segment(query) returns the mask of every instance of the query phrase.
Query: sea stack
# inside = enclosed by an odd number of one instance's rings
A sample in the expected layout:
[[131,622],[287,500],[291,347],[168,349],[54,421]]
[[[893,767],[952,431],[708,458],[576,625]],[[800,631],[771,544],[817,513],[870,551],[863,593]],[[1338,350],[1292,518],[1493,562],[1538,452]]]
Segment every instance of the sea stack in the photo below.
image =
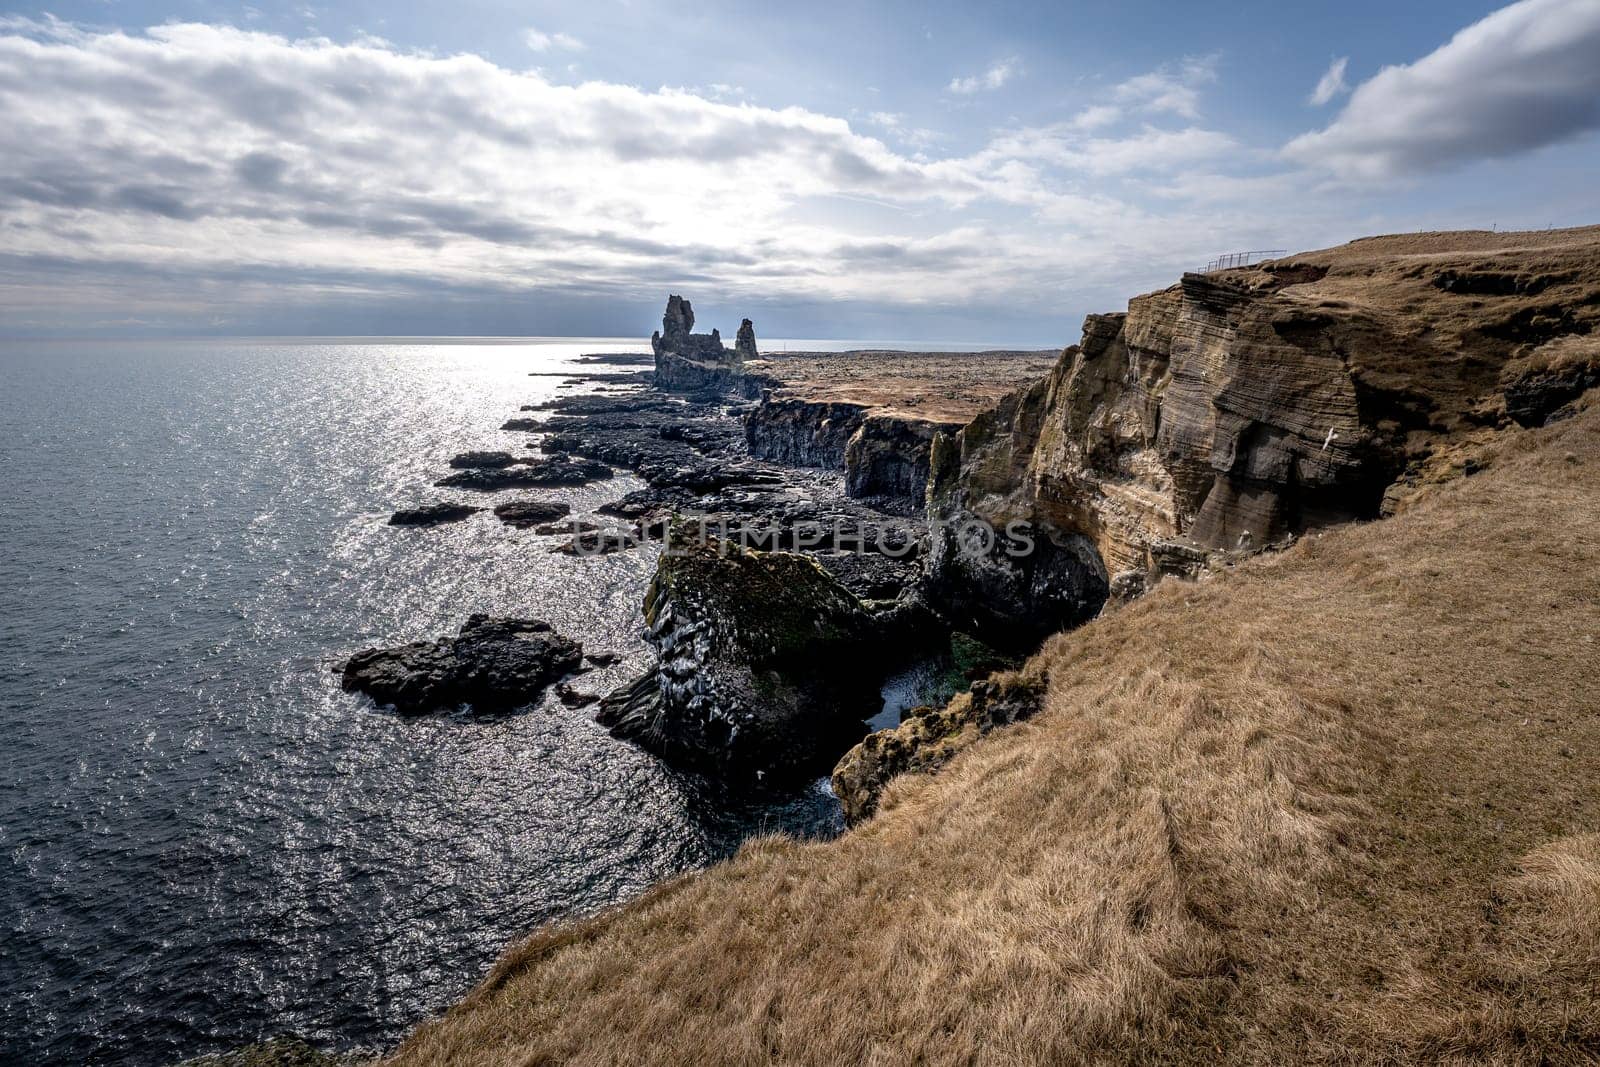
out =
[[755,352],[753,324],[747,319],[743,321],[738,334],[736,348],[731,351],[723,344],[719,330],[713,329],[710,334],[692,332],[695,318],[691,303],[678,295],[669,295],[661,330],[652,335],[652,347],[655,357],[655,385],[662,389],[691,392],[725,392],[731,390],[742,376],[742,363],[746,350],[753,359]]
[[753,361],[759,358],[752,321],[746,317],[741,323],[736,335],[735,358],[741,365],[747,361]]

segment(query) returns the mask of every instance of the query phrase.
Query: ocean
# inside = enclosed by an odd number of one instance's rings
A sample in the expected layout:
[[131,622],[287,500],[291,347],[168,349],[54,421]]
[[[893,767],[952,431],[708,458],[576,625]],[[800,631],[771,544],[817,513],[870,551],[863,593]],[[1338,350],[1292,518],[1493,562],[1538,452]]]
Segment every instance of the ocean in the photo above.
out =
[[[469,495],[430,488],[457,451],[524,446],[528,436],[497,429],[520,405],[576,391],[559,376],[582,352],[641,351],[640,341],[0,343],[0,443],[7,479],[0,524],[0,1063],[157,1065],[291,1030],[329,1048],[382,1047],[465,992],[510,942],[544,921],[590,912],[730,853],[754,833],[833,834],[841,821],[824,782],[754,802],[671,770],[552,699],[514,715],[402,718],[340,689],[335,668],[356,648],[451,633],[473,611],[544,618],[594,651],[622,652],[625,662],[581,680],[601,692],[648,664],[638,606],[654,549],[581,560],[548,553],[556,539],[506,527],[487,512],[432,530],[387,527],[395,507]],[[622,471],[614,482],[525,494],[569,501],[580,514],[639,485]]]

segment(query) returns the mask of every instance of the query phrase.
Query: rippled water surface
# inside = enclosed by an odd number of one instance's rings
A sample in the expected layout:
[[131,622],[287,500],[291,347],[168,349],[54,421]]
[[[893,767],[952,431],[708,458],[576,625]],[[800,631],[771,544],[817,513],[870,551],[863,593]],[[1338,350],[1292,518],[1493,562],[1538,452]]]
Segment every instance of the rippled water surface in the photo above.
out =
[[[450,496],[430,487],[457,450],[523,446],[528,437],[495,429],[522,404],[569,391],[558,374],[580,353],[639,347],[593,344],[36,344],[0,346],[0,445],[7,482],[0,518],[0,1063],[164,1063],[292,1028],[328,1046],[381,1045],[464,992],[509,941],[540,922],[622,900],[664,877],[730,853],[751,832],[832,833],[837,807],[822,787],[759,804],[735,801],[667,769],[551,699],[513,716],[401,719],[339,689],[333,667],[355,647],[452,632],[471,611],[540,616],[594,650],[622,651],[628,661],[579,682],[601,692],[645,663],[637,606],[653,557],[648,550],[588,560],[548,554],[556,539],[504,527],[487,512],[429,531],[386,527],[395,506]],[[637,486],[625,475],[611,483],[545,492],[582,512]]]

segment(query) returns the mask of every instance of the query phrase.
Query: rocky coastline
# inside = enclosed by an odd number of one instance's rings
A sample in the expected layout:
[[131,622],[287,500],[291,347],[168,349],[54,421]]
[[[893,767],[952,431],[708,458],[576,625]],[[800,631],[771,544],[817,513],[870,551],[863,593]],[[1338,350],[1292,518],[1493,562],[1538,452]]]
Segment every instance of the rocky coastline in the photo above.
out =
[[[571,708],[588,707],[611,733],[677,765],[746,787],[826,774],[848,825],[889,820],[936,781],[887,789],[897,777],[936,774],[980,740],[1040,715],[1078,663],[1052,635],[1109,614],[1078,638],[1225,584],[1211,580],[1250,557],[1321,537],[1325,530],[1430,508],[1443,487],[1514,461],[1526,441],[1519,430],[1589,419],[1600,377],[1600,262],[1593,235],[1564,244],[1486,252],[1487,234],[1462,250],[1388,237],[1202,275],[1130,300],[1127,311],[1087,317],[1081,339],[979,406],[904,403],[918,374],[935,384],[950,357],[894,352],[897,369],[863,368],[858,354],[762,357],[747,319],[732,350],[694,328],[692,307],[674,295],[649,357],[591,357],[594,363],[652,362],[654,378],[534,406],[506,429],[538,436],[521,451],[456,457],[457,473],[552,468],[628,469],[645,483],[585,516],[535,501],[494,508],[500,520],[529,526],[551,514],[623,552],[654,544],[660,553],[640,610],[654,664],[605,696],[575,691],[570,678],[602,660],[534,620],[474,618],[456,637],[357,654],[344,681],[411,712],[477,698],[485,677],[520,701],[548,689]],[[867,731],[885,673],[922,656],[939,662],[938,685],[884,728]],[[460,519],[467,504],[403,511],[414,526]],[[1195,585],[1132,602],[1172,578]],[[950,772],[959,790],[971,776],[971,759]],[[883,834],[835,843],[878,849]],[[1060,711],[1023,730],[1059,729]],[[1025,353],[989,366],[1017,370]]]
[[[1173,576],[1192,579],[1331,525],[1388,515],[1436,481],[1473,472],[1466,454],[1483,433],[1559,418],[1600,368],[1592,337],[1600,280],[1556,260],[1499,272],[1517,283],[1485,287],[1470,263],[1411,264],[1369,244],[1183,278],[1173,287],[1131,299],[1127,312],[1088,316],[1080,342],[1045,361],[1036,353],[845,353],[763,356],[748,318],[730,349],[717,330],[698,334],[690,301],[671,296],[649,357],[594,357],[654,366],[610,393],[570,396],[530,407],[504,429],[540,435],[525,458],[509,451],[457,456],[443,485],[481,491],[602,479],[622,467],[646,483],[582,518],[524,503],[495,509],[507,523],[572,522],[574,536],[557,551],[595,555],[662,543],[641,616],[657,664],[598,703],[600,723],[676,764],[734,781],[775,780],[828,769],[849,821],[864,819],[893,775],[938,767],[972,739],[1032,714],[1042,678],[958,679],[882,733],[865,734],[887,672],[919,657],[950,658],[953,640],[1020,654]],[[378,658],[388,670],[438,651]],[[1552,318],[1538,309],[1554,298],[1566,311]]]
[[[596,718],[614,733],[678,765],[748,787],[826,776],[881,709],[880,685],[888,673],[921,657],[949,657],[950,628],[925,602],[922,577],[931,541],[921,513],[937,436],[960,429],[960,415],[984,399],[959,390],[976,379],[990,392],[998,375],[1038,370],[1039,353],[815,353],[762,358],[751,320],[743,320],[731,349],[718,332],[697,333],[690,301],[673,295],[648,355],[592,356],[581,361],[601,366],[652,365],[652,371],[580,371],[569,383],[605,382],[612,387],[527,405],[501,429],[534,437],[525,447],[483,450],[451,456],[439,487],[485,493],[606,481],[618,469],[634,473],[645,485],[580,516],[554,500],[520,499],[492,506],[500,522],[539,533],[570,532],[552,551],[592,557],[658,544],[657,571],[643,597],[641,620],[656,665],[599,702]],[[548,690],[571,707],[598,699],[572,689],[570,678],[585,671],[581,645],[534,620],[473,618],[458,636],[358,652],[343,668],[343,685],[409,715],[464,704],[492,711],[535,701]],[[889,356],[903,363],[885,402],[827,396],[843,379],[859,395],[862,363]],[[462,519],[483,508],[450,502],[397,512],[397,523],[420,525]],[[931,395],[945,405],[924,418],[916,407]]]

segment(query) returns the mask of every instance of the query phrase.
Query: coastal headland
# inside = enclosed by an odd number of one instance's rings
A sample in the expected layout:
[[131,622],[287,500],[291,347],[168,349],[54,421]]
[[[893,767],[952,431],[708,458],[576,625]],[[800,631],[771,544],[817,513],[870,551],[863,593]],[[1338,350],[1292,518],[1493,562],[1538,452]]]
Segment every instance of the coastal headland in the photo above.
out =
[[830,842],[755,839],[734,859],[590,919],[534,932],[455,1009],[418,1029],[387,1063],[697,1061],[857,1062],[883,1052],[933,1062],[1071,1062],[1116,1052],[1174,1062],[1568,1058],[1600,1044],[1594,973],[1600,680],[1593,651],[1600,496],[1600,228],[1530,233],[1440,233],[1378,238],[1199,275],[1086,321],[1082,340],[1059,354],[762,356],[748,320],[732,348],[694,330],[692,308],[675,295],[652,347],[653,388],[556,402],[514,427],[538,434],[541,455],[633,469],[647,487],[604,508],[634,543],[666,541],[641,613],[658,665],[601,703],[600,720],[663,756],[724,776],[817,767],[866,716],[859,702],[888,664],[971,641],[1013,664],[864,738],[838,760],[832,783],[855,829]]

